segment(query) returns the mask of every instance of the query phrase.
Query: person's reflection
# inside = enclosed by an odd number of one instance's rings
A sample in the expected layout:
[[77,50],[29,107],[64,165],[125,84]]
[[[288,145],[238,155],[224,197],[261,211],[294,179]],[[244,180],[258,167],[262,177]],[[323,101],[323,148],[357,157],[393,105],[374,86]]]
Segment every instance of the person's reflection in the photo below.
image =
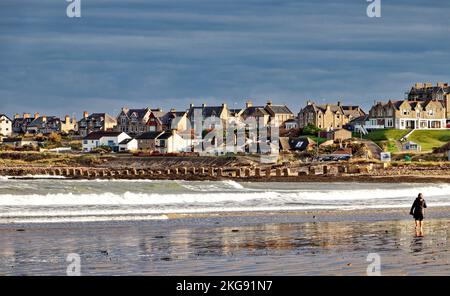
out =
[[424,234],[422,229],[416,229],[415,234],[411,242],[411,251],[415,253],[421,252],[423,249],[423,238]]

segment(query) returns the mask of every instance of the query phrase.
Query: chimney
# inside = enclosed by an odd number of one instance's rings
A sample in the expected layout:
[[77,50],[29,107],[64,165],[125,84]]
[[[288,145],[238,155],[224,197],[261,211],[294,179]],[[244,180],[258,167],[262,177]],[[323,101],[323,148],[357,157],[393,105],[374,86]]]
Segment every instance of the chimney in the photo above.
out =
[[307,102],[307,106],[313,105],[313,102],[309,100]]
[[430,82],[426,82],[428,83],[425,83],[425,87],[428,88],[430,88],[434,85]]
[[122,112],[126,114],[129,112],[129,108],[127,107],[122,107]]
[[194,106],[194,104],[192,103],[190,103],[190,108],[193,108]]
[[440,82],[438,82],[437,85],[438,87],[442,87],[443,88],[448,86],[448,83]]
[[203,103],[202,106],[202,108],[206,107],[206,103]]
[[90,114],[86,111],[84,111],[83,114],[84,119],[87,119],[89,115]]
[[252,107],[253,106],[252,101],[248,100],[246,103],[246,108]]
[[42,121],[45,122],[47,121],[47,117],[45,116],[46,115],[42,116]]
[[70,121],[70,117],[71,116],[67,115],[65,117],[65,122],[66,124],[70,124],[71,122]]
[[227,104],[226,103],[222,103],[222,107],[226,109],[227,108]]
[[170,111],[171,112],[173,113],[177,111],[176,110],[175,108],[171,108]]
[[424,84],[422,83],[415,83],[415,88],[418,89],[422,89],[424,86]]
[[17,112],[14,117],[14,119],[16,119],[20,118],[20,116]]
[[330,110],[331,109],[329,104],[326,104],[326,110]]
[[23,118],[25,119],[30,118],[30,113],[23,113]]
[[341,102],[339,100],[337,103],[337,106],[341,107],[339,106],[341,106]]
[[34,115],[34,119],[35,119],[39,118],[40,114],[37,112],[35,112]]
[[271,106],[272,105],[272,101],[270,100],[268,100],[267,103],[268,106]]

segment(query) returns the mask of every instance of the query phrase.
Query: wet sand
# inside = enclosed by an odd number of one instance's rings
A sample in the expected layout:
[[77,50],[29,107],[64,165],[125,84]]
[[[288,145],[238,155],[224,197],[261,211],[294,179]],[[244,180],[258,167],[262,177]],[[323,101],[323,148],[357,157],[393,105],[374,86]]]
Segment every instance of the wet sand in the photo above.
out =
[[69,253],[78,253],[81,258],[81,275],[366,275],[368,253],[380,254],[382,275],[450,275],[449,229],[450,213],[448,208],[431,208],[428,212],[423,237],[417,237],[407,209],[343,211],[321,211],[270,213],[236,213],[224,215],[202,215],[174,216],[167,220],[137,222],[6,225],[0,225],[0,275],[65,275],[68,264],[65,259]]

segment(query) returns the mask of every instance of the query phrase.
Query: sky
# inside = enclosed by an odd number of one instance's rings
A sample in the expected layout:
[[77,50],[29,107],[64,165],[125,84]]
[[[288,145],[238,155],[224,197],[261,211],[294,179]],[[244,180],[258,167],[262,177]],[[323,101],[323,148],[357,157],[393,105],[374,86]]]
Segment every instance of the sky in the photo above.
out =
[[139,108],[143,107],[184,110],[191,104],[221,105],[224,101],[231,108],[241,108],[249,98],[256,104],[264,104],[269,98],[275,104],[287,104],[295,114],[311,99],[319,103],[340,101],[344,104],[361,105],[367,111],[375,100],[401,99],[415,82],[450,82],[450,1],[434,0],[381,0],[381,18],[369,18],[366,13],[368,2],[362,0],[81,0],[81,18],[68,18],[66,14],[67,1],[63,0],[0,0],[0,113],[13,114],[27,112],[63,116],[67,114],[80,116],[84,110],[91,112],[106,112],[116,116],[122,107]]

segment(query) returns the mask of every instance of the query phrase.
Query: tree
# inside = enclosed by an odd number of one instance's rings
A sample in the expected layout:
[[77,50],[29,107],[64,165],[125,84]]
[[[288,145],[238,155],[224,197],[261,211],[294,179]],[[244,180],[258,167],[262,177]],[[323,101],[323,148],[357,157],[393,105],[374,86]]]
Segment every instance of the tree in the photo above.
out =
[[56,143],[60,143],[61,141],[61,136],[58,134],[53,132],[48,136],[48,140],[51,142]]
[[321,130],[321,129],[312,124],[309,124],[303,128],[302,134],[305,135],[317,135]]

